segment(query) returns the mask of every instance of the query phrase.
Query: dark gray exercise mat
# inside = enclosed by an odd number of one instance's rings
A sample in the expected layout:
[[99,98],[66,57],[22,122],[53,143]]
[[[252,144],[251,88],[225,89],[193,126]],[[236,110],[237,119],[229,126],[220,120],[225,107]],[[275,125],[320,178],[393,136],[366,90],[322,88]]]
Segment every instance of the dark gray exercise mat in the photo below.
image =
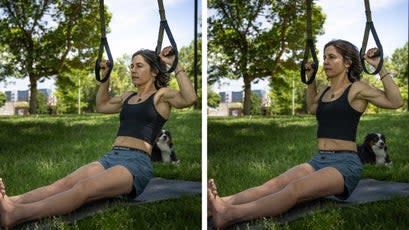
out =
[[[400,197],[409,196],[409,183],[405,183],[386,181],[380,181],[372,179],[362,179],[350,197],[346,200],[340,200],[333,196],[306,202],[298,204],[287,212],[281,215],[282,216],[268,218],[268,221],[278,223],[287,223],[314,212],[321,211],[326,208],[338,206],[339,207],[356,204],[360,204],[378,201],[388,200],[395,197]],[[230,227],[230,229],[264,229],[266,227],[260,220],[256,221],[243,222]],[[214,225],[210,217],[208,223],[208,229],[212,229]]]
[[[177,180],[169,180],[161,178],[153,178],[145,189],[143,193],[138,196],[135,200],[127,200],[119,198],[120,197],[114,198],[104,199],[89,203],[82,206],[78,209],[69,214],[62,216],[63,220],[69,223],[72,222],[106,211],[118,205],[137,205],[142,203],[179,198],[185,196],[193,195],[201,193],[201,182]],[[47,220],[34,221],[16,227],[16,229],[48,229],[51,227]]]

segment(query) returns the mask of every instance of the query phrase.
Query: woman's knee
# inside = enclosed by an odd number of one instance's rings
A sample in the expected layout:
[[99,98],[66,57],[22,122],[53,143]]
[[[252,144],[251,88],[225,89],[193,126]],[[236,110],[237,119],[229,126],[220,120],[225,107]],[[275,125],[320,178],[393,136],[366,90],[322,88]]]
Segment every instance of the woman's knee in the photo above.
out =
[[283,187],[283,181],[278,177],[273,179],[272,179],[259,186],[258,186],[260,190],[264,190],[268,191],[270,190],[279,189]]
[[60,190],[67,190],[73,187],[74,186],[74,182],[68,177],[64,177],[64,178],[58,180],[51,184],[51,186],[53,189]]
[[301,187],[299,183],[294,183],[294,182],[285,186],[282,191],[284,191],[286,193],[295,200],[298,201],[302,200],[303,198],[303,190],[302,185]]
[[291,181],[291,179],[288,175],[284,174],[282,174],[268,181],[262,185],[265,189],[278,189],[278,190],[282,189],[288,185]]
[[86,199],[93,196],[92,191],[93,193],[95,189],[90,189],[95,187],[90,180],[84,179],[77,181],[72,187],[71,189],[72,191],[77,193],[77,194],[85,199]]

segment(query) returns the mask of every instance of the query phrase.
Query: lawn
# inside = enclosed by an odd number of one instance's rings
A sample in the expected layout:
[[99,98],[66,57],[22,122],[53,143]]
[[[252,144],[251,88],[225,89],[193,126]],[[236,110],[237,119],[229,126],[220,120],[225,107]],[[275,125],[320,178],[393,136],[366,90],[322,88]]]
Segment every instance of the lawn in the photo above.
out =
[[[119,123],[119,115],[107,115],[92,114],[88,115],[30,116],[14,116],[0,117],[0,174],[6,183],[8,195],[19,194],[50,183],[62,177],[83,165],[98,159],[111,148]],[[66,224],[59,218],[52,218],[48,219],[56,229],[199,229],[201,225],[201,196],[193,196],[174,200],[164,201],[128,207],[119,207],[72,224]],[[201,181],[201,112],[187,110],[185,111],[174,111],[165,127],[172,132],[177,155],[181,162],[181,166],[154,164],[154,176],[170,179],[179,179],[197,181]]]
[[[218,185],[219,195],[229,195],[260,184],[290,168],[295,165],[309,160],[316,149],[316,121],[314,116],[280,116],[271,118],[259,117],[227,118],[209,118],[208,123],[208,178],[215,178]],[[333,208],[304,217],[284,225],[279,225],[268,221],[268,229],[406,229],[409,225],[409,197],[367,204],[339,208]],[[357,140],[360,144],[367,132],[382,132],[386,135],[390,157],[394,164],[391,168],[368,165],[364,166],[362,177],[402,182],[409,182],[409,113],[384,113],[373,115],[363,115],[358,131]]]

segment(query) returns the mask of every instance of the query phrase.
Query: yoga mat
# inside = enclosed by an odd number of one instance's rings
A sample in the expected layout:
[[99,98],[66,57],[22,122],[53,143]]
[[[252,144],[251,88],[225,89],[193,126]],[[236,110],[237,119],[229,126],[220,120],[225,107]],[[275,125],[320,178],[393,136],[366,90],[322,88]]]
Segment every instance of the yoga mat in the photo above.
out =
[[[68,223],[71,223],[96,214],[104,212],[116,206],[121,205],[125,206],[134,205],[138,205],[142,203],[153,202],[163,200],[174,199],[201,193],[201,182],[178,180],[171,180],[160,178],[152,178],[142,194],[141,194],[134,200],[128,200],[118,197],[99,200],[85,204],[71,213],[62,216],[63,220]],[[34,221],[23,224],[12,229],[30,230],[35,229],[48,229],[52,228],[45,218],[44,220]]]
[[[381,181],[373,179],[361,179],[359,182],[357,187],[347,200],[341,200],[333,196],[305,202],[298,204],[287,212],[277,217],[266,218],[275,223],[287,223],[312,213],[323,210],[330,207],[339,207],[357,204],[360,204],[378,201],[382,201],[391,199],[395,197],[402,197],[409,196],[409,183],[394,182],[388,181]],[[239,223],[230,227],[229,229],[263,229],[268,226],[256,220],[247,222]],[[211,217],[208,220],[208,229],[213,229],[214,227]]]

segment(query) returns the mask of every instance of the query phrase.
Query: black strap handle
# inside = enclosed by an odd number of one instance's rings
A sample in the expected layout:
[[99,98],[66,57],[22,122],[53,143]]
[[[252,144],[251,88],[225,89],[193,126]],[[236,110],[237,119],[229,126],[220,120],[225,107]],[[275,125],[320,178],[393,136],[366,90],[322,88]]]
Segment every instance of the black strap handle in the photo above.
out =
[[177,65],[178,61],[178,51],[176,43],[172,34],[170,28],[166,19],[165,12],[162,0],[158,0],[160,19],[161,19],[160,24],[157,43],[156,49],[156,53],[159,55],[161,51],[162,47],[162,43],[164,34],[165,31],[167,33],[166,34],[172,47],[172,49],[167,56],[175,55],[175,59],[170,68],[168,69],[160,69],[160,71],[166,73],[170,73],[174,71]]
[[[363,69],[367,74],[376,75],[381,69],[383,65],[383,49],[373,23],[370,9],[369,0],[365,0],[365,8],[366,18],[367,20],[363,39],[362,46],[360,52],[360,58]],[[369,34],[369,31],[371,31],[376,44],[378,51],[372,56],[375,57],[379,56],[380,57],[380,61],[375,71],[371,72],[366,68],[364,54],[365,56],[366,51]]]
[[[312,0],[306,0],[307,22],[307,37],[305,49],[304,56],[303,60],[301,64],[301,78],[302,82],[306,84],[310,84],[314,81],[316,74],[318,70],[319,62],[316,54],[314,42],[312,34]],[[310,52],[313,60],[312,66],[313,70],[312,76],[307,81],[307,76],[305,75],[306,69],[305,70],[305,65],[308,61],[309,54]]]
[[[104,2],[105,1],[101,0],[98,2],[100,3],[99,10],[100,17],[101,23],[101,38],[99,48],[98,57],[96,61],[95,68],[95,72],[96,80],[102,83],[107,81],[109,78],[114,65],[114,62],[109,46],[106,36],[105,17],[104,6]],[[101,80],[100,71],[101,67],[100,65],[100,61],[101,63],[104,48],[106,52],[108,57],[109,62],[107,63],[109,68],[107,73],[105,77]]]

